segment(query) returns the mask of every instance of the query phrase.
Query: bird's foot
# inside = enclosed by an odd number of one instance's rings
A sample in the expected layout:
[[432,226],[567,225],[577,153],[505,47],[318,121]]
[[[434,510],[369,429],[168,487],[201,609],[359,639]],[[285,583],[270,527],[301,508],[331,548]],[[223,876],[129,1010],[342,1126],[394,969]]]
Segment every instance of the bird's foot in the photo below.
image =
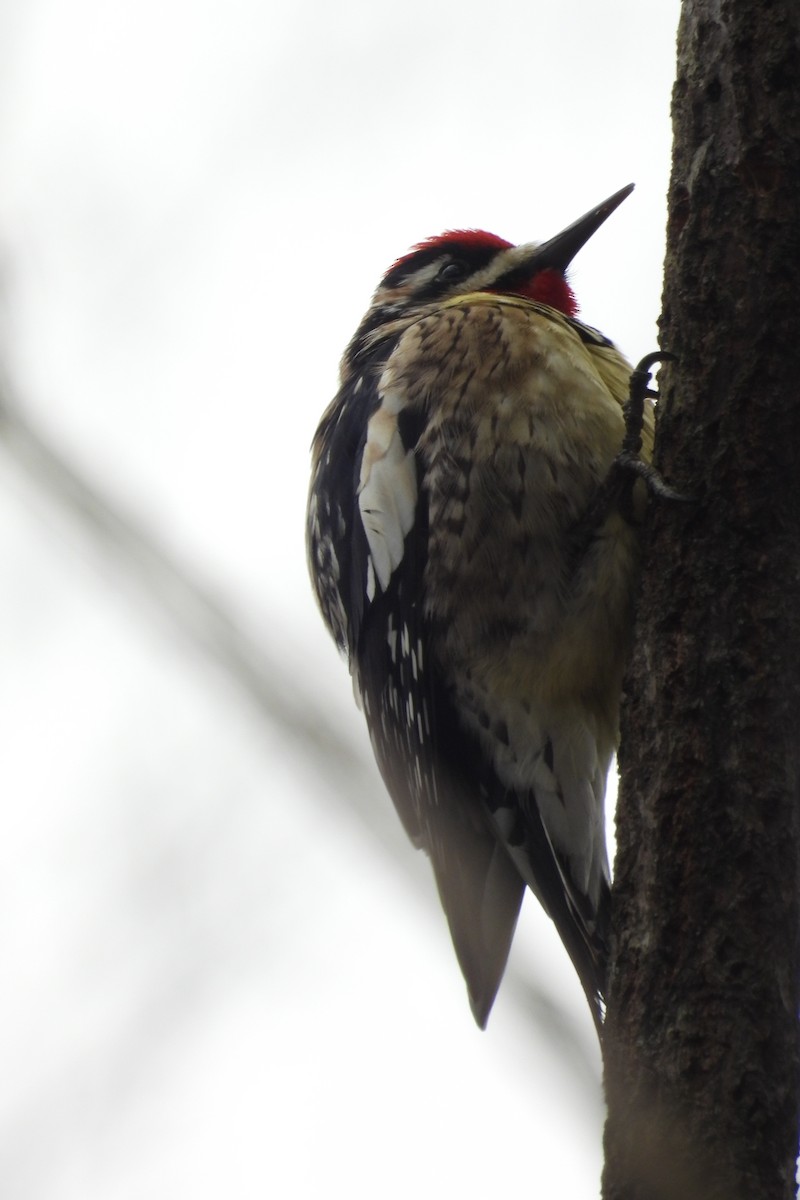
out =
[[650,387],[652,369],[657,363],[675,361],[675,356],[669,353],[657,351],[644,357],[637,365],[631,375],[628,399],[623,408],[625,423],[625,434],[621,450],[612,465],[607,482],[610,491],[616,491],[621,483],[627,481],[627,503],[622,507],[629,507],[630,490],[636,479],[642,479],[650,493],[659,499],[682,503],[692,502],[692,498],[676,490],[666,483],[658,470],[650,463],[641,458],[642,434],[644,419],[644,406],[646,398],[658,399],[659,393]]

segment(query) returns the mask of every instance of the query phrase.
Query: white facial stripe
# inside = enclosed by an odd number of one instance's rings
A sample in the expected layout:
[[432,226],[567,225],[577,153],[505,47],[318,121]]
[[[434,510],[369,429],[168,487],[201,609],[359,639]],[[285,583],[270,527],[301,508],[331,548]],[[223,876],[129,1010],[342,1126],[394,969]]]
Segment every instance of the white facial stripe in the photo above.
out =
[[513,246],[498,253],[487,266],[471,275],[466,282],[470,291],[478,291],[491,286],[500,278],[519,267],[526,264],[532,257],[538,247],[538,243],[527,243],[517,246]]

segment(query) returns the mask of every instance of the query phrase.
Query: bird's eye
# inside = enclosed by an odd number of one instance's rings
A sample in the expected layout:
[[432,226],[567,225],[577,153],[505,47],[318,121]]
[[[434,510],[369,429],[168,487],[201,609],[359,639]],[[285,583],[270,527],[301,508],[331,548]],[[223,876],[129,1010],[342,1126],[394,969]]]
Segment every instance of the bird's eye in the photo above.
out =
[[445,262],[439,270],[436,277],[437,282],[446,283],[453,283],[462,280],[467,275],[467,270],[466,265],[458,261],[450,260]]

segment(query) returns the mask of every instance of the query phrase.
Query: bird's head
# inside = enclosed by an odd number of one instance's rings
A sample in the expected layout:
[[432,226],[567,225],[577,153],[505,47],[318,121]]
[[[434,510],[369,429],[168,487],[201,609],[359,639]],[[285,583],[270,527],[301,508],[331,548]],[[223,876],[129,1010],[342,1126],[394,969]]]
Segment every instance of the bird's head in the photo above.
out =
[[548,305],[571,317],[578,311],[575,298],[566,278],[566,271],[573,258],[610,215],[633,190],[634,184],[629,184],[592,209],[546,242],[515,245],[496,235],[480,230],[451,230],[420,243],[396,261],[385,274],[373,297],[371,306],[349,347],[343,365],[346,370],[363,352],[382,340],[418,310],[428,305],[474,293],[490,293],[522,297]]
[[480,230],[452,230],[422,242],[394,263],[383,278],[372,303],[386,309],[415,306],[474,292],[486,292],[525,297],[551,306],[570,316],[576,312],[576,302],[565,276],[566,270],[577,253],[608,217],[632,191],[634,184],[629,184],[546,242],[515,245],[493,234]]

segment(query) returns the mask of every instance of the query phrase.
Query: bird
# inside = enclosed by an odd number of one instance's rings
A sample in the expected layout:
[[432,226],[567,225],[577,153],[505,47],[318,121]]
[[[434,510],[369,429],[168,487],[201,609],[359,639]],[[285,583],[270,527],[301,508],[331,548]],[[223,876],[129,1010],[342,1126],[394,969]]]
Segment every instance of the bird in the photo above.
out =
[[339,390],[323,415],[313,440],[306,536],[310,574],[323,619],[348,664],[381,775],[411,842],[428,854],[476,1023],[484,1029],[504,972],[526,888],[533,893],[556,926],[602,1034],[610,923],[610,875],[604,827],[605,782],[618,741],[622,678],[630,648],[646,490],[634,477],[652,472],[653,393],[640,388],[638,428],[626,424],[633,368],[606,336],[580,321],[567,271],[576,254],[634,188],[631,183],[543,243],[516,244],[480,229],[452,229],[417,244],[388,268],[341,360]]

